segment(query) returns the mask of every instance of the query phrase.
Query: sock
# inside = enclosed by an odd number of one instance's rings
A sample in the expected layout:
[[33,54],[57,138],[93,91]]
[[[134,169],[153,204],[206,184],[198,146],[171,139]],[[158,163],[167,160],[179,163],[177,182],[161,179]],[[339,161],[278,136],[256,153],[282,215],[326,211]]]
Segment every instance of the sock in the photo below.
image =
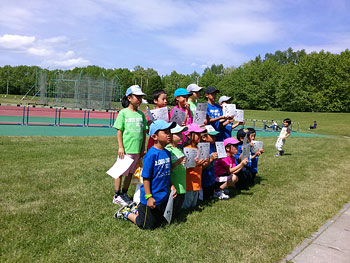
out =
[[121,191],[119,190],[115,190],[115,195],[116,197],[121,194]]

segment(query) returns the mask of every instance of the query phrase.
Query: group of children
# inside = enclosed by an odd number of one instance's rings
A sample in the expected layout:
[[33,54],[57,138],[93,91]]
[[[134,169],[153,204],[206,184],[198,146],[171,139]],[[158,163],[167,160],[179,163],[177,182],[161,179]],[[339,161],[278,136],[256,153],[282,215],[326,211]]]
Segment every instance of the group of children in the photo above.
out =
[[[117,130],[118,144],[118,157],[122,159],[126,155],[132,159],[133,163],[123,175],[115,180],[115,194],[113,198],[113,203],[123,206],[116,212],[115,217],[131,221],[143,229],[153,229],[165,222],[164,214],[170,193],[173,199],[173,206],[172,219],[176,217],[182,209],[190,209],[197,205],[198,199],[207,200],[211,198],[229,199],[228,188],[233,187],[244,189],[253,184],[257,172],[258,158],[265,150],[259,149],[247,158],[243,158],[243,141],[250,145],[255,140],[256,132],[253,128],[242,128],[237,133],[237,139],[232,136],[232,132],[235,127],[245,123],[239,122],[234,123],[234,116],[223,116],[222,106],[230,101],[230,97],[222,96],[219,100],[220,105],[215,103],[218,90],[214,87],[209,87],[204,91],[208,104],[205,125],[201,126],[192,122],[197,103],[202,88],[195,84],[190,84],[186,89],[180,88],[175,91],[174,96],[176,104],[169,114],[169,121],[175,109],[185,112],[185,119],[181,125],[163,120],[147,121],[144,113],[139,110],[144,94],[138,85],[134,85],[128,88],[121,102],[124,109],[120,111],[114,125]],[[130,183],[138,162],[143,158],[141,195],[139,204],[134,204],[127,194]],[[153,100],[157,108],[167,107],[167,94],[161,89],[153,94]],[[198,159],[198,144],[201,142],[206,142],[210,144],[210,158]],[[195,166],[190,168],[185,167],[186,160],[184,151],[193,150],[197,151]],[[215,142],[223,141],[227,157],[218,158]],[[146,136],[147,130],[149,137],[147,152],[144,157]],[[286,139],[282,138],[280,146]],[[122,176],[124,181],[122,186]]]

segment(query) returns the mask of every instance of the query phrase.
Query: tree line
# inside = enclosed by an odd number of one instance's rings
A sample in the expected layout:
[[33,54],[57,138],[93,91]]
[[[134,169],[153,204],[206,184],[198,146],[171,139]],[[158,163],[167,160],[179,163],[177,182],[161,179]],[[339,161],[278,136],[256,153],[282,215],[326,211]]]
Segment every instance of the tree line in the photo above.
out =
[[[158,89],[163,89],[168,93],[169,103],[173,103],[174,99],[172,95],[177,88],[186,88],[188,84],[197,83],[203,87],[214,86],[221,91],[220,95],[232,96],[232,102],[236,104],[238,108],[246,109],[269,110],[330,112],[350,112],[350,51],[347,49],[339,54],[322,51],[308,54],[304,50],[294,51],[290,48],[285,51],[277,51],[273,54],[268,52],[263,59],[260,55],[238,67],[225,67],[221,64],[207,67],[202,74],[195,72],[191,74],[181,74],[174,71],[168,75],[160,76],[157,71],[151,68],[144,69],[140,65],[131,70],[125,68],[107,69],[97,66],[77,67],[71,70],[60,71],[66,74],[81,74],[94,78],[101,78],[102,72],[107,79],[112,79],[117,75],[124,90],[134,84],[140,85],[146,94],[150,94],[145,98],[151,103],[151,94]],[[20,66],[12,67],[7,65],[0,68],[0,93],[5,95],[8,89],[9,94],[23,95],[35,85],[36,75],[41,68],[34,66]],[[54,78],[57,70],[48,70],[48,79]]]

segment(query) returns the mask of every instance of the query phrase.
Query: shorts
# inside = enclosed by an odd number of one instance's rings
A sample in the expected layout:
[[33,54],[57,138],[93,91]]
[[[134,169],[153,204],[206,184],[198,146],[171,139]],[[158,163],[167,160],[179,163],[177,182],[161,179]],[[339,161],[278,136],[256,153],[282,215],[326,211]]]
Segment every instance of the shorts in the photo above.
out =
[[199,195],[199,191],[186,191],[185,198],[185,199],[182,206],[183,209],[188,209],[196,206],[197,204],[198,199]]
[[221,188],[219,187],[226,182],[228,182],[232,181],[232,177],[233,175],[238,177],[237,175],[231,174],[223,174],[225,175],[217,176],[215,179],[215,189]]
[[146,205],[140,203],[138,207],[138,215],[136,218],[136,223],[139,228],[144,229],[149,229],[151,230],[161,226],[161,225],[166,223],[166,221],[163,215],[166,208],[167,202],[163,202],[165,203],[158,205],[153,209],[152,209]]
[[128,176],[130,174],[134,174],[135,171],[140,157],[140,154],[124,154],[129,157],[134,160],[133,161],[131,165],[121,176]]
[[175,218],[179,215],[185,198],[185,194],[177,194],[177,195],[174,200],[173,207],[173,211],[172,220],[173,222]]
[[285,140],[282,140],[282,138],[278,138],[276,143],[275,146],[277,150],[278,151],[282,151],[282,148],[285,143]]

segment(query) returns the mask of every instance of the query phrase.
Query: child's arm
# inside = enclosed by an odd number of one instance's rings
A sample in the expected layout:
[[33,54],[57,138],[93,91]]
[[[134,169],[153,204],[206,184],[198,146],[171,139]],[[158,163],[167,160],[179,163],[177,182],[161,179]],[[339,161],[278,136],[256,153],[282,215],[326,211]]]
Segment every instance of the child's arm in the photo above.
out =
[[286,140],[290,135],[290,132],[288,132],[286,136],[282,138],[282,140]]
[[175,161],[175,162],[171,164],[171,170],[172,170],[178,166],[178,165],[185,164],[186,160],[186,158],[187,157],[183,156],[181,157]]
[[[145,192],[145,196],[150,195],[151,193],[151,183],[149,179],[147,178],[143,178],[143,183]],[[147,199],[147,206],[151,208],[152,209],[154,209],[156,207],[155,203],[156,201],[152,196]]]
[[125,152],[123,144],[123,136],[122,131],[118,129],[117,131],[118,147],[119,145],[118,153],[118,157],[121,159],[125,158],[124,157]]
[[140,157],[143,157],[145,154],[145,146],[146,136],[146,132],[144,129],[143,136],[143,141],[141,147]]
[[173,191],[172,197],[174,198],[172,199],[176,198],[177,194],[177,191],[174,185],[171,183],[171,191]]
[[230,169],[228,169],[230,174],[239,172],[247,163],[248,165],[249,160],[248,162],[248,158],[246,158],[236,166],[234,167],[227,167]]

